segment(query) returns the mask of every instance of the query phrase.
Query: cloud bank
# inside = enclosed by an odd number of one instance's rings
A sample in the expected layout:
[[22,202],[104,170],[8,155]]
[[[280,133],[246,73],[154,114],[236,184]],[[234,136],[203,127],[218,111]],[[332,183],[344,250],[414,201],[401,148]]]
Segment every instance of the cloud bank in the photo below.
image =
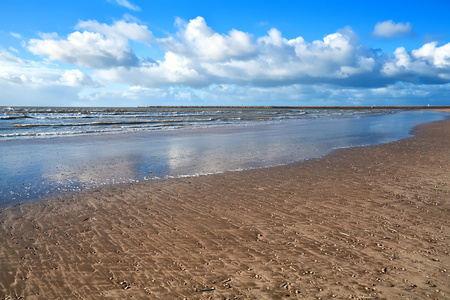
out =
[[203,87],[215,84],[230,84],[260,86],[282,86],[294,84],[333,84],[339,86],[368,87],[380,87],[399,82],[434,84],[448,83],[450,74],[449,61],[449,44],[440,46],[435,42],[429,43],[418,49],[408,52],[402,46],[391,55],[361,45],[358,37],[349,26],[326,36],[321,40],[307,42],[301,37],[286,39],[279,30],[273,28],[264,36],[257,38],[251,34],[234,29],[225,34],[219,34],[209,27],[201,16],[187,22],[177,21],[177,33],[163,38],[155,38],[154,42],[165,51],[164,58],[150,63],[146,63],[112,66],[108,69],[98,70],[95,74],[107,82],[125,82],[131,85],[147,87],[155,87],[175,85],[185,85],[191,87]]
[[[270,100],[273,95],[296,104],[308,98],[329,99],[328,103],[340,99],[336,104],[361,104],[362,99],[374,99],[384,93],[392,98],[399,94],[397,89],[411,90],[414,85],[420,90],[429,85],[435,85],[434,91],[444,91],[450,82],[450,44],[440,45],[436,42],[424,44],[421,48],[409,51],[400,46],[391,54],[362,45],[358,36],[349,26],[327,35],[322,39],[308,42],[301,36],[287,40],[277,28],[270,29],[267,34],[259,37],[233,28],[228,33],[219,33],[207,25],[204,18],[198,17],[188,21],[177,19],[175,23],[175,32],[162,37],[155,37],[148,27],[135,20],[129,19],[106,24],[92,20],[79,22],[72,33],[65,38],[52,33],[28,41],[28,51],[47,60],[43,63],[22,60],[6,50],[0,51],[0,63],[6,64],[0,75],[0,81],[18,84],[41,84],[77,88],[78,98],[95,102],[99,99],[145,99],[158,96],[164,104],[187,103],[192,100],[213,104],[215,99],[219,102],[232,97],[256,105],[256,96]],[[391,38],[412,34],[412,25],[388,21],[376,24],[373,34],[378,37]],[[149,58],[150,49],[157,48],[163,53],[160,57]],[[415,95],[425,99],[434,93],[422,92]],[[69,69],[61,69],[57,66],[60,62],[71,65]],[[89,92],[79,92],[82,87],[89,87]],[[139,54],[132,48],[139,44]],[[107,87],[121,85],[120,90]]]

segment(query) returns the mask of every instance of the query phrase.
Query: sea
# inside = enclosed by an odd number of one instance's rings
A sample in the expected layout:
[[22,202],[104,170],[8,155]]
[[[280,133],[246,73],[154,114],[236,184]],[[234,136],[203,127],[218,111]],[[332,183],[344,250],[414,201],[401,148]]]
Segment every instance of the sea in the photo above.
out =
[[79,135],[90,135],[124,133],[146,131],[177,130],[181,129],[232,126],[241,126],[284,122],[292,120],[326,118],[352,118],[378,114],[389,114],[395,111],[387,109],[325,109],[284,108],[270,107],[149,107],[127,108],[102,108],[44,107],[0,107],[0,140],[65,137]]
[[119,183],[137,182],[165,178],[197,176],[283,165],[323,156],[337,149],[386,143],[409,137],[415,125],[446,119],[447,114],[426,110],[408,110],[384,108],[316,108],[294,107],[163,107],[107,108],[0,107],[0,206],[38,200],[52,196]]

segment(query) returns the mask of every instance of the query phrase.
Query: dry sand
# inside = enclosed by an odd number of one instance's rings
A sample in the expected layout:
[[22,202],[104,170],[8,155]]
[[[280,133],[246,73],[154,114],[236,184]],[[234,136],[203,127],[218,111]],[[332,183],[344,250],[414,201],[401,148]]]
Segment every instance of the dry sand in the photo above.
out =
[[411,299],[450,299],[449,221],[450,191],[450,120],[421,126],[416,131],[416,137],[384,145],[341,150],[326,157],[288,166],[191,178],[155,181],[87,191],[63,197],[0,209],[0,299],[100,299],[104,298],[197,299],[251,298],[256,299],[298,298]]

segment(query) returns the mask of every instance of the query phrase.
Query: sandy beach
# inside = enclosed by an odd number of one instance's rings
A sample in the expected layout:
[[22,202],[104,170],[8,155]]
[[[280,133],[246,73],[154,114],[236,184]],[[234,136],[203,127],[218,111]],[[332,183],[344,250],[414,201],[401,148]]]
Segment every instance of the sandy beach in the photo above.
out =
[[450,201],[450,120],[422,125],[414,130],[415,137],[388,144],[339,150],[325,157],[285,166],[188,178],[159,180],[94,189],[50,199],[0,209],[0,299],[209,299],[277,299],[285,297],[319,299],[448,299],[450,295],[449,217]]

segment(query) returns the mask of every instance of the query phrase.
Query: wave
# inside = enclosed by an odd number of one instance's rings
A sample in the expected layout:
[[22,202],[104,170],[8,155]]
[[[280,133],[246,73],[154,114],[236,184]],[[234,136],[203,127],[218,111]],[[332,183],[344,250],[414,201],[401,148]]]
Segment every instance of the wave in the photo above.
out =
[[175,107],[126,109],[106,108],[24,108],[0,108],[0,140],[18,139],[25,138],[67,136],[73,135],[140,131],[147,130],[167,130],[183,128],[215,127],[222,126],[242,126],[275,123],[314,118],[334,118],[359,117],[365,115],[384,114],[393,112],[386,110],[370,110],[286,109],[229,107],[222,109],[215,107],[209,108],[183,108]]
[[68,136],[77,135],[94,134],[109,133],[120,132],[120,130],[108,129],[110,130],[92,130],[74,131],[46,132],[18,132],[12,133],[0,134],[0,138],[16,138],[20,137],[24,138],[29,137],[47,137]]
[[208,122],[217,120],[218,119],[209,118],[207,119],[203,119],[189,120],[185,122],[180,122],[180,120],[165,120],[143,121],[111,121],[107,122],[103,121],[98,121],[86,123],[52,123],[44,124],[46,123],[38,124],[14,124],[14,127],[18,129],[27,128],[53,127],[72,127],[95,126],[107,126],[130,125],[155,124],[160,124],[166,126],[170,125],[170,123],[176,123],[180,124],[202,122]]
[[10,120],[21,119],[32,118],[26,115],[20,115],[18,116],[0,116],[0,120]]
[[87,130],[69,131],[48,131],[22,132],[18,132],[4,133],[0,134],[0,140],[4,139],[27,138],[50,137],[58,137],[79,135],[102,134],[109,134],[120,133],[133,132],[153,130],[159,130],[163,128],[170,129],[178,129],[186,127],[186,124],[180,123],[174,123],[170,124],[156,124],[145,126],[138,126],[116,127],[110,127],[99,129],[92,130],[92,129]]

